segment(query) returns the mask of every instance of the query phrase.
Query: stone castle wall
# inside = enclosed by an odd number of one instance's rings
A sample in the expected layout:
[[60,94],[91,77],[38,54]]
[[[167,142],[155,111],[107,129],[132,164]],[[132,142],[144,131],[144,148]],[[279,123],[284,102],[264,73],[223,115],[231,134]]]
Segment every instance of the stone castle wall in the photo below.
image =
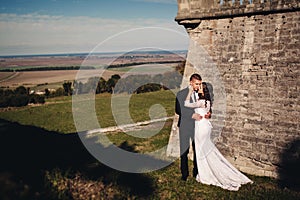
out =
[[[255,0],[242,4],[238,1],[186,0],[178,0],[178,13],[176,20],[179,24],[184,25],[192,41],[203,47],[218,70],[226,92],[226,115],[224,115],[224,126],[221,132],[221,136],[217,138],[216,145],[225,156],[237,167],[242,171],[251,174],[263,176],[280,177],[280,172],[287,160],[299,160],[299,154],[295,156],[291,150],[292,146],[296,144],[299,149],[300,131],[299,123],[300,109],[299,95],[300,89],[300,57],[300,2],[295,0],[267,1]],[[187,85],[189,76],[194,72],[200,73],[205,81],[210,82],[215,74],[208,74],[206,68],[197,68],[191,64],[187,63],[182,86]],[[176,135],[178,131],[175,126],[176,122],[175,118],[170,139]],[[194,48],[190,48],[187,56],[198,56]],[[220,112],[213,110],[213,116],[212,121],[216,120],[215,116]]]

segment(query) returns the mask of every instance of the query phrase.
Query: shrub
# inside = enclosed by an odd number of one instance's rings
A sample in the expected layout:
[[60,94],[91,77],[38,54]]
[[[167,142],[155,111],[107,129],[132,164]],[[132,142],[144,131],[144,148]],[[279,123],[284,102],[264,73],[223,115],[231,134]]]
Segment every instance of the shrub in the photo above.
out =
[[29,103],[38,104],[36,103],[41,103],[41,104],[45,103],[45,97],[40,95],[34,94],[33,94],[29,96]]
[[9,106],[16,107],[26,106],[29,102],[29,96],[24,94],[14,94],[16,95],[12,95],[11,98],[9,102]]

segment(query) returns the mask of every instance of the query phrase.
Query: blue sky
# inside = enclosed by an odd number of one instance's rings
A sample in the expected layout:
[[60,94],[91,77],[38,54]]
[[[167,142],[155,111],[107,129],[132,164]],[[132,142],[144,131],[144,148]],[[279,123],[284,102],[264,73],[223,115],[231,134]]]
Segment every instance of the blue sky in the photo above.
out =
[[119,19],[125,18],[127,19],[140,17],[145,18],[167,18],[172,19],[175,17],[177,10],[177,0],[161,0],[163,1],[155,0],[1,0],[1,13],[6,13],[29,14],[34,13],[42,15],[82,16],[97,17],[105,18],[112,19],[110,18]]
[[171,50],[181,50],[187,48],[187,35],[183,27],[177,24],[174,20],[177,13],[177,0],[69,0],[1,0],[0,9],[0,55],[38,54],[51,53],[72,53],[96,51],[127,51],[134,48],[150,47],[149,46]]

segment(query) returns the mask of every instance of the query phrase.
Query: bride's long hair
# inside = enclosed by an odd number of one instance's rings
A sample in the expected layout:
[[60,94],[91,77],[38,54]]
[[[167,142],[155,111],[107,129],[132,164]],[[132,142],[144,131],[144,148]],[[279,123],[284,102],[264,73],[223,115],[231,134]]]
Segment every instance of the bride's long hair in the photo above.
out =
[[205,109],[207,106],[207,101],[210,101],[210,96],[209,91],[207,87],[207,84],[204,82],[202,82],[203,93],[198,92],[200,93],[198,93],[199,99],[205,99]]

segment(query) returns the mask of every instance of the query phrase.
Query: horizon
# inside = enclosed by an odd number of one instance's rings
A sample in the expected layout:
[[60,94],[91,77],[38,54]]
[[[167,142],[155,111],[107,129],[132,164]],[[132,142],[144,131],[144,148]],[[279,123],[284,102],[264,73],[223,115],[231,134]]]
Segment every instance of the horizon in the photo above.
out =
[[75,53],[70,52],[54,53],[36,54],[18,54],[4,55],[0,55],[0,58],[4,58],[19,57],[41,57],[46,56],[44,57],[53,56],[74,56],[99,54],[105,55],[109,55],[111,54],[113,55],[118,54],[122,54],[122,55],[126,54],[145,53],[151,53],[164,52],[168,52],[172,53],[175,52],[179,52],[183,53],[183,52],[187,53],[189,51],[187,50],[181,49],[183,50],[177,49],[179,50],[140,50],[128,52],[122,51],[116,52],[92,52],[94,53],[86,52],[77,52],[79,53],[73,52]]

